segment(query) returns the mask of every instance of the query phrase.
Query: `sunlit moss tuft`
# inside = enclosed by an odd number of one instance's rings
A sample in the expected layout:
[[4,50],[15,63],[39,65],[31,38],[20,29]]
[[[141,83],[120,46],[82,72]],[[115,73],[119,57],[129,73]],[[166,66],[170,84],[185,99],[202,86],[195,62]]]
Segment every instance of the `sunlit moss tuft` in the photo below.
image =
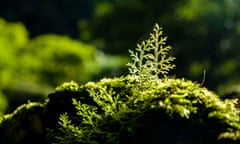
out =
[[[73,98],[73,104],[77,110],[77,115],[69,117],[66,113],[61,116],[59,123],[61,126],[59,129],[61,134],[57,136],[57,143],[61,142],[70,143],[89,143],[93,144],[98,142],[116,144],[126,143],[124,140],[140,143],[135,139],[142,139],[142,143],[151,141],[155,142],[159,139],[165,142],[181,142],[194,144],[200,142],[204,143],[209,142],[219,142],[226,139],[238,140],[238,135],[234,134],[239,132],[240,128],[238,115],[239,111],[234,105],[235,101],[221,101],[217,95],[196,83],[183,79],[164,79],[160,80],[154,85],[146,89],[139,90],[131,77],[122,78],[104,79],[98,82],[92,82],[82,86],[79,90],[79,95],[83,94],[87,91],[89,97],[93,98],[94,104],[89,104],[77,99]],[[186,133],[186,136],[192,134],[191,142],[188,142],[189,138],[178,138],[174,131],[180,131]],[[166,135],[164,130],[158,134],[150,133],[158,130],[167,127],[174,133]],[[163,134],[167,137],[174,137],[175,141],[169,139],[164,141]],[[72,121],[78,118],[82,122],[77,125]],[[145,135],[143,140],[138,131],[140,131]],[[148,139],[150,134],[154,134],[153,140]],[[126,134],[128,138],[121,137]],[[149,130],[149,131],[142,131],[140,130]],[[148,126],[153,125],[152,128]]]

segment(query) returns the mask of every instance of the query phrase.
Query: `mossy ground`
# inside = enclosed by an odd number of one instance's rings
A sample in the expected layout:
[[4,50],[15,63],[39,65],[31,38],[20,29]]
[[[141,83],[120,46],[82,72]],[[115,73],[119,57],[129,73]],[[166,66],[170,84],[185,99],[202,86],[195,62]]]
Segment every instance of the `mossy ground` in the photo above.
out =
[[0,125],[0,143],[4,144],[15,143],[69,143],[87,143],[91,144],[95,143],[130,144],[146,144],[169,143],[200,144],[204,143],[206,144],[223,143],[234,144],[240,142],[240,130],[239,109],[235,107],[236,100],[220,100],[218,96],[212,92],[191,81],[183,79],[172,79],[168,78],[160,79],[158,82],[148,86],[140,87],[131,76],[108,79],[103,79],[98,82],[90,82],[84,85],[79,85],[73,82],[66,83],[58,87],[54,93],[50,94],[45,103],[30,103],[20,106],[16,111],[11,114],[4,116]]

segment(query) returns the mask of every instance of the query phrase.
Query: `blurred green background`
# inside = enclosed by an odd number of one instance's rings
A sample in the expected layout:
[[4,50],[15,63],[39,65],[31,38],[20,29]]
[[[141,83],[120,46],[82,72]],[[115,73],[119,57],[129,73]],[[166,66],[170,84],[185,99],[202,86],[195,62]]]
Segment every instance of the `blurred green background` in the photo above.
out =
[[200,83],[205,79],[202,85],[222,95],[229,87],[240,84],[240,66],[239,62],[240,58],[240,0],[73,0],[69,1],[63,0],[8,0],[0,4],[0,115],[13,111],[19,104],[29,101],[43,101],[48,92],[52,92],[54,88],[64,82],[73,80],[82,83],[92,80],[97,80],[103,77],[109,77],[123,75],[127,73],[127,69],[125,65],[128,61],[128,49],[134,49],[137,43],[146,38],[156,22],[163,27],[164,34],[168,36],[168,42],[172,47],[172,55],[176,57],[175,63],[177,66],[171,74],[177,77],[183,77]]

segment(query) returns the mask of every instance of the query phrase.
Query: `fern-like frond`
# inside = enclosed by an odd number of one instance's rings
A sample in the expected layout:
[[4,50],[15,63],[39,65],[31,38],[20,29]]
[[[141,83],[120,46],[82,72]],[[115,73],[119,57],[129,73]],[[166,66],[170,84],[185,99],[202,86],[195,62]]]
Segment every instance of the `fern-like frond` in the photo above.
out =
[[130,73],[140,84],[152,82],[158,80],[162,75],[162,77],[166,77],[169,71],[175,67],[175,65],[170,63],[176,58],[167,55],[171,49],[172,48],[170,46],[166,45],[167,37],[163,36],[163,32],[161,26],[160,28],[158,24],[155,24],[153,31],[148,39],[143,41],[139,44],[137,44],[137,47],[135,51],[130,50],[129,52],[132,59],[132,61],[128,64]]

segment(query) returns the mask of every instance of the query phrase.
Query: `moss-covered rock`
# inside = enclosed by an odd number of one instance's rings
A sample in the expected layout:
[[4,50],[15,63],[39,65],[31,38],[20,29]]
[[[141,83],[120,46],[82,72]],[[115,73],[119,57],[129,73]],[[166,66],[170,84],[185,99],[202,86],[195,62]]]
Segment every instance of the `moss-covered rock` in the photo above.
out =
[[45,128],[44,130],[43,119],[43,108],[44,110],[43,104],[37,103],[27,103],[29,104],[24,104],[18,107],[13,113],[5,115],[1,120],[0,129],[0,143],[3,144],[9,144],[32,143],[41,144],[46,141],[45,140],[44,135]]
[[93,144],[97,143],[112,144],[156,144],[160,143],[171,144],[178,144],[182,143],[187,144],[227,144],[231,144],[240,143],[240,130],[239,109],[235,107],[236,100],[227,100],[223,101],[215,94],[195,83],[184,79],[173,79],[167,78],[161,79],[156,82],[141,88],[131,76],[117,78],[103,79],[98,82],[90,82],[84,85],[79,85],[73,82],[65,83],[57,88],[55,93],[49,94],[49,97],[45,104],[34,103],[30,103],[19,107],[14,113],[7,115],[1,120],[0,129],[0,143],[14,143],[18,144],[23,143],[60,143],[69,144],[74,143]]
[[[79,87],[79,92],[85,92],[82,96],[87,97],[93,100],[94,104],[87,103],[78,99],[72,101],[78,111],[76,116],[68,115],[62,115],[60,118],[60,135],[57,135],[57,143],[111,143],[122,144],[129,143],[144,144],[169,143],[200,144],[204,143],[208,144],[217,143],[234,143],[239,142],[240,137],[239,133],[240,128],[239,121],[239,110],[235,108],[236,100],[231,100],[221,101],[218,96],[197,84],[183,79],[162,79],[151,85],[140,88],[138,86],[132,77],[126,77],[126,78],[104,79],[96,83],[91,82]],[[81,122],[75,123],[73,119],[79,119]]]

